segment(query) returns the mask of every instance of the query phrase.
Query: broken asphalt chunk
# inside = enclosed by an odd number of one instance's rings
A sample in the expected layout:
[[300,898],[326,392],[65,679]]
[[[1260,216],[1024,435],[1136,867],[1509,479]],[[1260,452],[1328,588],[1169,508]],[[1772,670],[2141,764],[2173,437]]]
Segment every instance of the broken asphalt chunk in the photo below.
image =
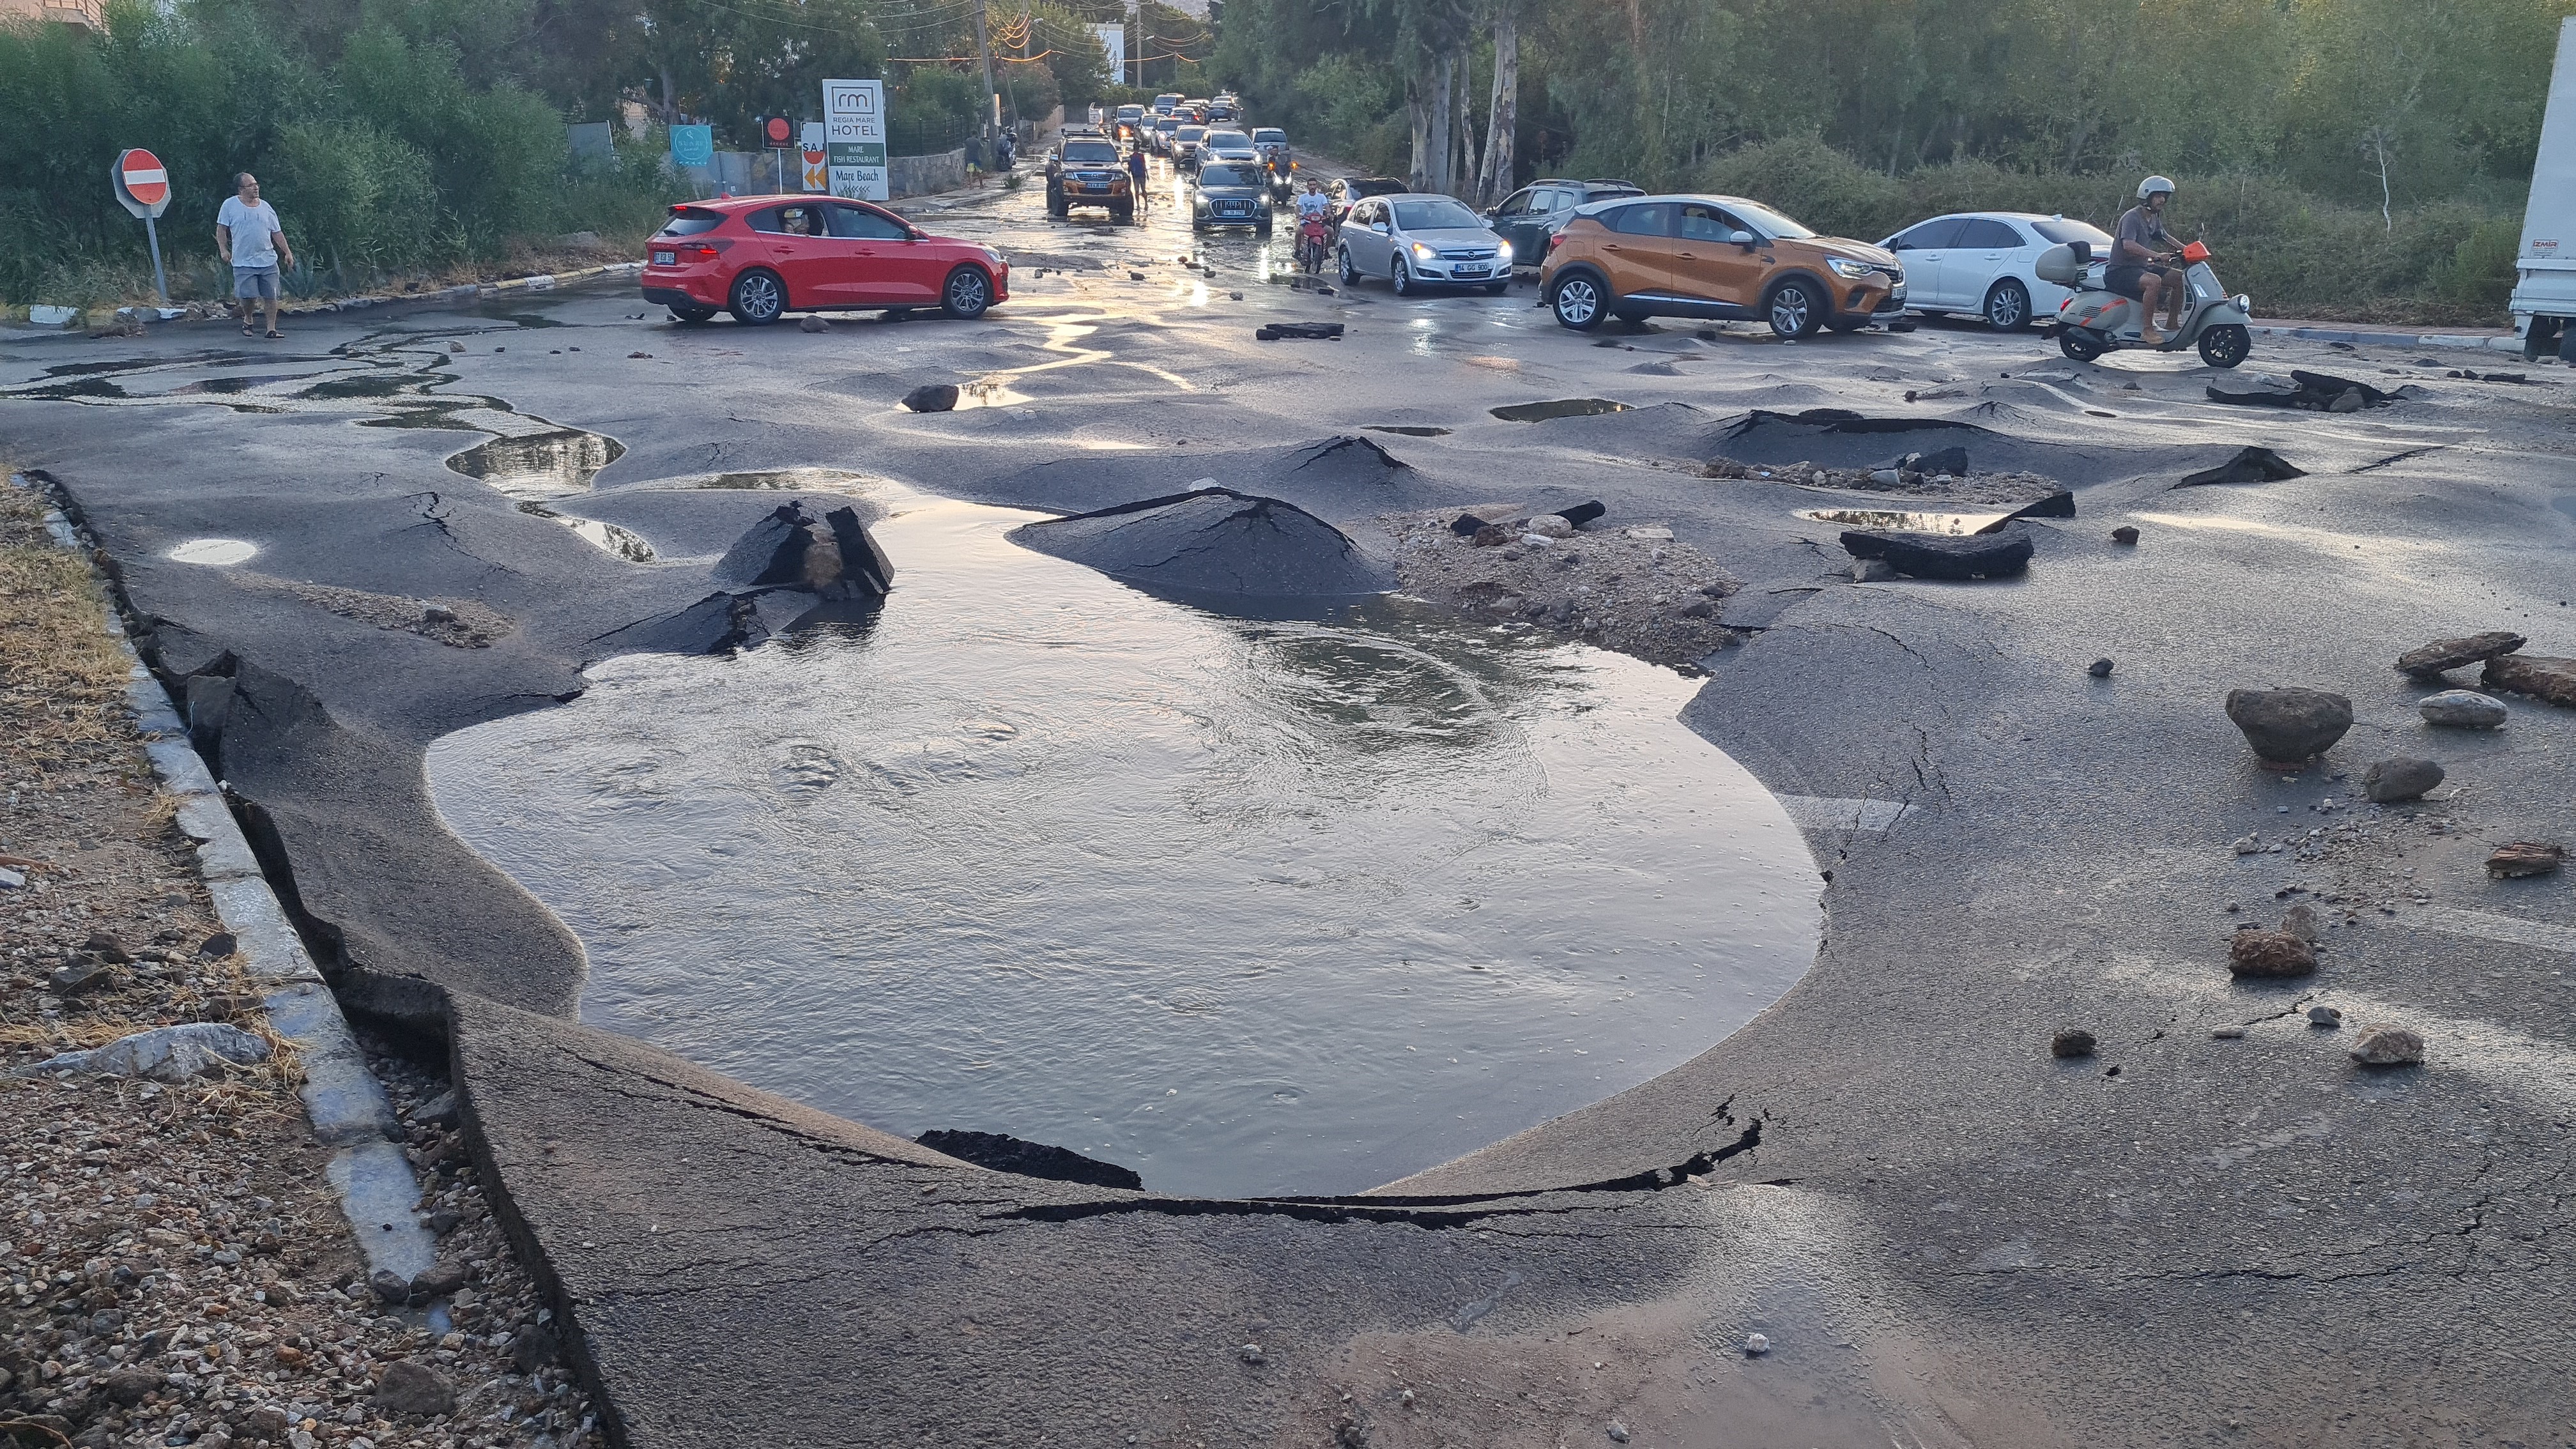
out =
[[2312,974],[2317,965],[2314,949],[2309,942],[2290,932],[2253,929],[2235,932],[2229,944],[2229,969],[2233,975],[2259,977],[2291,977]]
[[901,406],[914,413],[945,412],[955,409],[960,393],[959,387],[952,384],[926,384],[911,390],[901,400]]
[[2279,481],[2306,476],[2305,472],[2268,448],[2246,446],[2227,462],[2183,477],[2173,486],[2180,488],[2226,484]]
[[2349,699],[2341,694],[2302,688],[2264,690],[2232,689],[2224,705],[2229,719],[2237,725],[2259,757],[2271,765],[2296,767],[2334,745],[2354,722]]
[[2009,577],[2026,572],[2034,545],[2025,525],[2013,522],[1999,532],[1957,536],[1851,530],[1840,534],[1840,545],[1856,559],[1880,559],[1900,573],[1920,578],[1954,580]]
[[914,1140],[922,1146],[993,1171],[1101,1187],[1141,1190],[1141,1176],[1129,1168],[1088,1157],[1058,1146],[1027,1141],[1004,1134],[957,1129],[936,1129],[922,1133]]
[[2563,706],[2576,706],[2576,659],[2507,654],[2487,658],[2480,682],[2488,689],[2525,695]]
[[2365,1067],[2379,1068],[2421,1064],[2426,1044],[2417,1033],[2407,1029],[2375,1025],[2363,1028],[2348,1050],[2349,1059]]
[[2566,856],[2565,848],[2552,842],[2516,841],[2499,846],[2486,861],[2487,873],[2494,878],[2521,878],[2551,874],[2559,870]]
[[1255,331],[1256,340],[1273,341],[1285,338],[1315,340],[1341,340],[1345,331],[1345,324],[1337,322],[1281,322],[1265,324]]
[[2445,773],[2441,765],[2430,760],[2395,758],[2371,763],[2364,776],[2365,794],[2373,803],[2388,804],[2419,798],[2442,783]]
[[2419,678],[2438,679],[2445,671],[2518,651],[2527,641],[2524,635],[2510,631],[2499,630],[2461,637],[2437,640],[2400,656],[2395,666],[2400,671]]

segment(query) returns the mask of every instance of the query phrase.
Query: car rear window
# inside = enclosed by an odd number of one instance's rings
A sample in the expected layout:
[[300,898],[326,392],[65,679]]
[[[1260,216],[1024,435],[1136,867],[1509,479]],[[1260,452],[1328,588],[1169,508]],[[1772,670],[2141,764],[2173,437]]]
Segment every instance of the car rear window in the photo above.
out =
[[1601,214],[1601,220],[1613,231],[1636,235],[1663,235],[1669,231],[1670,205],[1662,203],[1648,203],[1614,208]]
[[1119,159],[1116,147],[1104,142],[1068,142],[1063,149],[1062,156],[1065,163],[1089,165],[1115,164]]
[[1203,140],[1208,134],[1206,127],[1198,125],[1183,125],[1178,132],[1178,140],[1197,142]]
[[1276,128],[1263,128],[1255,130],[1252,134],[1253,141],[1257,144],[1278,144],[1285,143],[1287,139],[1284,130]]
[[1233,146],[1238,147],[1250,145],[1249,140],[1242,131],[1226,129],[1228,130],[1212,130],[1206,138],[1210,146]]
[[1594,186],[1586,188],[1583,194],[1583,200],[1605,200],[1625,196],[1637,196],[1645,194],[1641,188],[1622,186]]
[[2097,248],[2107,249],[2113,240],[2107,233],[2085,222],[2057,218],[2029,223],[2032,229],[2048,242],[2062,244],[2081,241],[2090,243]]
[[1924,222],[1891,238],[1891,250],[1942,250],[1952,246],[1965,226],[1964,218],[1944,217]]
[[675,212],[657,235],[668,237],[690,236],[710,231],[720,225],[724,218],[722,213],[696,209]]
[[1962,248],[1981,249],[2017,249],[2024,244],[2019,234],[2008,224],[1997,220],[1980,218],[1969,220],[1956,245]]

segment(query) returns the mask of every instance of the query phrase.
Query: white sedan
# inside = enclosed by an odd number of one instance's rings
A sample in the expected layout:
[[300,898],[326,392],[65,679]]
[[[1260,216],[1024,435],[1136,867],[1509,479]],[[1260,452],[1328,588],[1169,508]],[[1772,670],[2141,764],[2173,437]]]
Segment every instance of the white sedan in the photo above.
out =
[[2037,318],[2054,317],[2070,290],[2039,279],[2032,269],[2040,255],[2055,245],[2080,241],[2091,243],[2096,256],[2108,256],[2112,238],[2091,224],[2058,216],[1996,212],[1945,215],[1918,223],[1884,240],[1880,246],[1898,255],[1906,274],[1908,310],[1924,313],[1977,314],[1998,331],[2016,331]]

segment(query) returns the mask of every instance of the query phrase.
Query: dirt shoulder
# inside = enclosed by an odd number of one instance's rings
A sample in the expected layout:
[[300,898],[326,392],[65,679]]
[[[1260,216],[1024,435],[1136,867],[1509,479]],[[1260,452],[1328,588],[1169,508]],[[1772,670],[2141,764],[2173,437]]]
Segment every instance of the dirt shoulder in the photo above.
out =
[[[124,709],[127,659],[101,625],[103,603],[84,559],[49,540],[39,494],[0,483],[0,870],[0,1139],[11,1143],[0,1222],[0,1445],[266,1444],[448,1449],[461,1444],[570,1446],[591,1442],[588,1405],[567,1383],[533,1291],[499,1236],[446,1108],[427,1105],[445,1083],[397,1059],[377,1062],[409,1130],[449,1283],[372,1286],[300,1103],[298,1066],[266,1022]],[[223,1021],[271,1041],[274,1054],[260,1066],[174,1082],[85,1074],[17,1075],[31,1063],[157,1026]]]

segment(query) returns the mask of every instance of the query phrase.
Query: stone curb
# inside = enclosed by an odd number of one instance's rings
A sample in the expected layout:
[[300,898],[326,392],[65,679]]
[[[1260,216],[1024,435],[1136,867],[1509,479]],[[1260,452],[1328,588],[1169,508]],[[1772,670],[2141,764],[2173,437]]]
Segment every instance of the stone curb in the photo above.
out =
[[[177,825],[196,845],[198,866],[221,921],[235,937],[274,1031],[296,1047],[305,1072],[301,1095],[318,1142],[335,1150],[326,1170],[371,1271],[388,1269],[408,1279],[436,1264],[436,1239],[414,1214],[420,1186],[400,1145],[403,1130],[336,1001],[262,872],[261,867],[167,694],[137,655],[112,603],[104,624],[130,662],[127,701],[164,792],[177,800]],[[44,523],[56,543],[87,558],[91,552],[66,514],[49,509]],[[23,474],[11,474],[11,485],[33,491],[37,485]]]
[[2519,354],[2523,342],[2517,335],[2494,337],[2475,334],[2413,334],[2295,325],[2254,325],[2248,329],[2256,336],[2318,342],[2460,350],[2500,351]]

